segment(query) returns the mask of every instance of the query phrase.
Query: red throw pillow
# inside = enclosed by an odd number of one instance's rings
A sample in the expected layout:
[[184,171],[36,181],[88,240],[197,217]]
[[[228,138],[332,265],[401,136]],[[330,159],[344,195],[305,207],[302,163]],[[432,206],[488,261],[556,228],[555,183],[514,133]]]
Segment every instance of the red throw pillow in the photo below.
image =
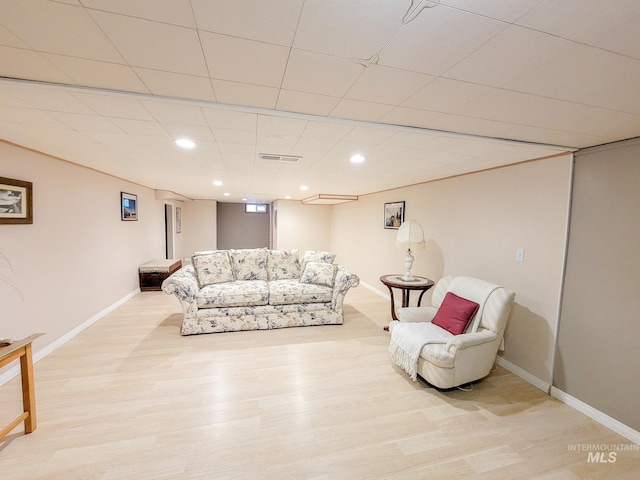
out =
[[458,335],[464,333],[472,319],[473,319],[479,308],[479,304],[458,296],[448,291],[441,305],[433,319],[432,323],[448,331],[454,335]]

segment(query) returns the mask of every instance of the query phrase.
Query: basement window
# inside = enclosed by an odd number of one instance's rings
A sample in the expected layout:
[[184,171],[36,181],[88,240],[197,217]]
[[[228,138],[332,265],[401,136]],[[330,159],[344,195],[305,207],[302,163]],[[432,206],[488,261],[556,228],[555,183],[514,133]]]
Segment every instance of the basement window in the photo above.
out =
[[257,213],[266,214],[268,211],[268,205],[266,204],[252,204],[248,203],[246,204],[245,205],[245,213]]

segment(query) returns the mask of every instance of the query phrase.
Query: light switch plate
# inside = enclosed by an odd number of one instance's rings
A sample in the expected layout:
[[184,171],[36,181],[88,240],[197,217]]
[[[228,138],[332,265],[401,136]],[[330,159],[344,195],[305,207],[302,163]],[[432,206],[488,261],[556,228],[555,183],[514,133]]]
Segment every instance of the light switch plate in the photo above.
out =
[[518,262],[524,262],[525,252],[526,251],[522,248],[517,248],[516,251],[516,255],[515,260]]

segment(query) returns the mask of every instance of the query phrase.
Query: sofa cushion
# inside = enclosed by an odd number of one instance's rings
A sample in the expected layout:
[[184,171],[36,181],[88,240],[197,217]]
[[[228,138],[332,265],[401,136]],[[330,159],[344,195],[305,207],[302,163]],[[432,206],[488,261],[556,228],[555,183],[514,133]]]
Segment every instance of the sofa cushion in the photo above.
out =
[[479,304],[458,296],[458,295],[448,291],[440,307],[436,313],[431,323],[440,327],[448,331],[454,335],[462,334],[467,328],[469,324],[474,317],[478,310]]
[[298,251],[296,248],[291,250],[269,250],[267,254],[267,271],[269,280],[296,279],[300,277],[300,264]]
[[229,256],[227,251],[209,251],[207,252],[198,252],[192,257],[192,261],[196,274],[200,288],[208,285],[232,281],[234,279]]
[[337,265],[320,262],[307,262],[300,276],[300,282],[310,284],[320,285],[332,288],[334,284],[337,269]]
[[298,304],[309,303],[318,303],[331,302],[332,298],[332,288],[320,285],[302,283],[295,279],[290,279],[286,280],[277,280],[269,282],[269,304],[274,305]]
[[236,280],[267,280],[267,248],[257,248],[255,249],[233,249],[229,250],[234,278]]
[[326,251],[312,250],[305,251],[301,262],[302,266],[301,270],[303,270],[307,262],[314,262],[333,263],[335,259],[336,254]]
[[208,285],[201,289],[196,296],[196,301],[199,308],[266,305],[268,305],[269,289],[267,282],[262,280],[249,280],[247,281],[237,281]]

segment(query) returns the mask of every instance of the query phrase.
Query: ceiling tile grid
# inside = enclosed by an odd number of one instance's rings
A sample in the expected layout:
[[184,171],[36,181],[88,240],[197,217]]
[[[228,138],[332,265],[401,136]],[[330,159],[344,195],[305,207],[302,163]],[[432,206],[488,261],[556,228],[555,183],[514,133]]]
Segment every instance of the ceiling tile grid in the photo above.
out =
[[[301,198],[320,193],[358,194],[553,154],[640,135],[640,4],[635,0],[485,0],[417,0],[405,3],[376,0],[216,0],[136,0],[0,0],[0,95],[0,138],[118,176],[135,175],[135,181],[153,188],[169,189],[190,197],[235,201],[244,197],[243,184],[269,201],[286,195]],[[294,165],[260,163],[256,157],[266,149],[304,158]],[[197,142],[196,152],[181,151],[171,143],[180,135],[191,135]],[[347,161],[351,150],[367,151],[371,158],[356,168]],[[211,182],[226,175],[235,190],[226,198]],[[474,140],[464,150],[443,139]],[[303,180],[314,185],[314,191],[294,192]],[[191,158],[191,169],[180,162]]]

